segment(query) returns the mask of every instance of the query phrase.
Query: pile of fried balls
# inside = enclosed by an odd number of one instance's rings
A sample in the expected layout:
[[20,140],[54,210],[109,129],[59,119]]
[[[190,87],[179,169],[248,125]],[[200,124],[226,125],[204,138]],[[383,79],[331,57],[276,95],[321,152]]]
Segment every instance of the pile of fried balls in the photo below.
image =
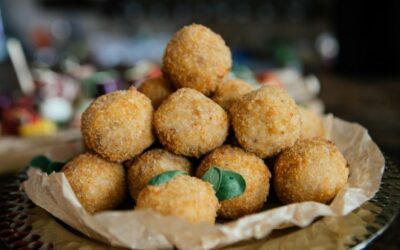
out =
[[162,77],[148,80],[139,87],[110,93],[99,97],[86,109],[82,116],[81,131],[87,151],[69,161],[62,170],[80,202],[87,212],[92,213],[116,208],[131,197],[135,202],[135,209],[147,208],[164,215],[176,216],[190,223],[215,223],[217,217],[222,220],[232,220],[262,210],[267,200],[271,185],[281,203],[286,204],[307,201],[329,203],[346,183],[349,172],[346,161],[334,144],[324,138],[324,130],[321,118],[311,111],[297,105],[283,88],[266,85],[258,88],[242,80],[227,78],[232,65],[231,53],[221,36],[201,25],[193,24],[184,27],[175,33],[165,49],[162,68]]

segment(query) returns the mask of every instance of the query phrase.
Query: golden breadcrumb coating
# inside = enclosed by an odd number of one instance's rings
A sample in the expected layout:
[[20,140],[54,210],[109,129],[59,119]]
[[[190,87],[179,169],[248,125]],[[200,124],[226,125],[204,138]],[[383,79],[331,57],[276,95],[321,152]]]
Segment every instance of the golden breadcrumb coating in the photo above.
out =
[[262,158],[271,157],[277,154],[283,150],[292,146],[299,137],[301,123],[298,109],[293,99],[288,95],[286,91],[280,88],[271,86],[265,86],[261,88],[244,95],[232,104],[230,111],[233,129],[236,137],[241,146],[246,150],[253,153]]
[[94,213],[105,210],[113,209],[119,205],[127,196],[127,190],[124,167],[121,164],[109,162],[92,153],[83,153],[74,158],[65,165],[62,170],[74,192],[80,202],[87,212]]
[[187,159],[185,157],[179,156],[162,149],[154,149],[149,151],[148,151],[136,158],[135,160],[128,169],[128,185],[132,198],[136,199],[139,192],[145,187],[146,187],[150,179],[164,172],[174,170],[182,170],[187,172],[190,174],[192,170],[191,162]]
[[178,88],[186,87],[193,88],[209,96],[216,88],[219,83],[223,81],[225,77],[230,71],[232,64],[231,53],[221,36],[215,33],[208,28],[197,24],[194,24],[184,27],[175,33],[166,48],[164,53],[162,70],[164,75]]
[[140,192],[137,200],[137,204],[136,208],[150,208],[159,213],[165,215],[173,215],[185,220],[193,224],[203,222],[214,224],[219,206],[218,200],[212,187],[212,185],[197,178],[186,175],[180,175],[167,182],[167,183],[156,186],[149,185]]
[[196,174],[197,177],[201,178],[205,172],[214,166],[216,166],[224,170],[228,170],[236,172],[242,175],[246,182],[246,187],[245,192],[241,195],[232,199],[222,201],[220,209],[218,213],[222,218],[236,219],[242,216],[260,211],[267,199],[270,185],[269,182],[271,175],[269,170],[262,159],[256,156],[255,154],[246,152],[240,148],[226,145],[218,148],[213,151],[204,158],[198,168]]
[[234,101],[243,95],[248,93],[255,89],[255,87],[245,81],[238,79],[232,79],[234,80],[229,80],[218,85],[212,97],[213,100],[226,110],[229,110],[230,106],[231,106],[233,101]]
[[299,110],[300,117],[301,123],[300,139],[308,139],[312,138],[317,137],[323,138],[325,134],[323,123],[321,117],[319,116],[311,110],[300,106],[298,106]]
[[145,94],[151,101],[154,108],[155,109],[161,104],[163,100],[167,98],[170,94],[174,92],[174,90],[170,83],[164,78],[162,77],[158,77],[156,78],[150,79],[142,83],[138,89],[141,93]]
[[314,201],[324,203],[330,202],[347,182],[349,171],[346,164],[346,160],[336,147],[334,143],[320,138],[314,138],[316,139],[299,140],[293,147],[282,152],[278,157],[274,165],[274,172],[273,185],[279,199],[285,204],[306,201]]
[[228,134],[229,123],[227,113],[217,104],[210,99],[194,89],[186,88],[182,88],[169,96],[161,105],[154,114],[153,123],[160,142],[170,151],[181,155],[199,157],[204,154],[223,144]]
[[86,109],[82,115],[82,122],[81,130],[84,142],[87,148],[94,151],[104,158],[119,163],[134,157],[139,154],[153,143],[154,139],[152,128],[152,124],[153,108],[149,99],[143,94],[139,92],[133,87],[126,91],[117,91],[99,97]]

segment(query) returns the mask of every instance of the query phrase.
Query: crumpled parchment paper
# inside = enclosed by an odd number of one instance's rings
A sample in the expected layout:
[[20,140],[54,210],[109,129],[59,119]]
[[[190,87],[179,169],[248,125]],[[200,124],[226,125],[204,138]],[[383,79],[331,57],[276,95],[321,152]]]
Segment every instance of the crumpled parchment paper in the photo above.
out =
[[[384,158],[378,147],[369,136],[366,129],[357,124],[347,122],[329,115],[324,118],[324,123],[327,138],[334,141],[349,163],[350,175],[347,184],[338,194],[330,205],[313,202],[306,202],[288,205],[266,210],[256,214],[249,215],[228,223],[212,225],[204,224],[191,225],[175,217],[160,215],[148,209],[140,210],[108,211],[102,212],[92,215],[88,214],[80,204],[63,173],[54,173],[48,175],[36,169],[30,169],[28,173],[29,179],[23,183],[24,190],[33,202],[61,220],[90,237],[116,246],[139,249],[161,249],[177,247],[179,249],[208,249],[223,246],[243,240],[264,238],[273,230],[296,225],[302,227],[309,225],[318,217],[325,216],[344,216],[360,206],[366,201],[373,197],[379,188],[384,167]],[[58,149],[48,153],[49,158],[59,160],[65,160],[79,153],[82,149],[81,144],[72,149],[70,144],[68,149],[62,150]]]

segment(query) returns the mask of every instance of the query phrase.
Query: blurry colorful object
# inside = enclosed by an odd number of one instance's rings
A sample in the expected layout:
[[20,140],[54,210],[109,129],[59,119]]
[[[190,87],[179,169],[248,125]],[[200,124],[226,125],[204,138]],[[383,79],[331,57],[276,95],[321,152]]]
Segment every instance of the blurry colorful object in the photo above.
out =
[[73,114],[73,110],[71,102],[64,98],[60,97],[52,97],[45,100],[41,103],[39,108],[40,112],[43,117],[55,122],[59,123],[63,123],[68,122],[71,118]]
[[84,79],[83,80],[83,87],[85,96],[89,98],[95,98],[101,95],[118,90],[119,88],[119,75],[117,71],[111,70],[107,70],[109,71],[99,71]]
[[80,88],[79,84],[76,80],[69,76],[52,71],[48,69],[42,68],[38,68],[33,70],[34,74],[34,77],[36,85],[36,92],[38,95],[39,99],[43,100],[54,97],[60,97],[68,100],[72,102],[77,98],[80,92]]
[[258,81],[257,81],[253,72],[250,68],[244,65],[234,65],[231,72],[231,78],[236,78],[241,79],[249,83],[258,87],[259,85]]
[[265,71],[258,74],[257,75],[257,81],[261,84],[269,85],[284,88],[284,85],[280,79],[271,71]]
[[286,68],[273,71],[274,75],[279,79],[287,90],[290,95],[298,102],[306,102],[314,98],[319,94],[320,88],[320,83],[318,79],[315,75],[310,75],[304,76],[297,70],[290,68]]
[[19,134],[23,137],[29,137],[38,136],[49,135],[54,134],[57,130],[57,125],[53,122],[52,121],[47,119],[40,118],[38,119],[33,121],[29,123],[23,124],[19,127]]
[[128,81],[128,82],[138,88],[140,84],[146,80],[158,77],[162,75],[161,69],[159,65],[151,62],[149,61],[143,60],[136,63],[135,66],[125,72],[125,77]]

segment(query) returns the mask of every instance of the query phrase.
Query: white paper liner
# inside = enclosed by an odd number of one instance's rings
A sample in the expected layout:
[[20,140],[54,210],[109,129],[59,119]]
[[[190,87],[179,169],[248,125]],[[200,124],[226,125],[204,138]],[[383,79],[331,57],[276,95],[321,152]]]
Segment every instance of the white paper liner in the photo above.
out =
[[[49,176],[37,169],[30,169],[28,173],[29,179],[23,183],[23,187],[29,198],[37,205],[43,208],[56,217],[90,237],[116,246],[139,249],[163,249],[176,247],[180,249],[208,249],[223,246],[243,240],[264,238],[273,230],[296,225],[304,228],[320,216],[344,216],[360,206],[377,192],[379,188],[384,167],[384,158],[378,147],[369,136],[366,129],[357,124],[347,122],[329,115],[324,118],[327,138],[334,141],[349,163],[350,173],[348,183],[338,194],[329,206],[315,202],[305,202],[283,206],[244,217],[230,223],[212,225],[204,224],[191,225],[180,219],[172,216],[162,216],[148,209],[138,210],[100,212],[94,215],[88,214],[79,203],[63,173],[53,173]],[[49,152],[48,156],[53,159],[64,160],[79,153],[82,148],[77,146],[76,150],[66,150],[54,152]]]

